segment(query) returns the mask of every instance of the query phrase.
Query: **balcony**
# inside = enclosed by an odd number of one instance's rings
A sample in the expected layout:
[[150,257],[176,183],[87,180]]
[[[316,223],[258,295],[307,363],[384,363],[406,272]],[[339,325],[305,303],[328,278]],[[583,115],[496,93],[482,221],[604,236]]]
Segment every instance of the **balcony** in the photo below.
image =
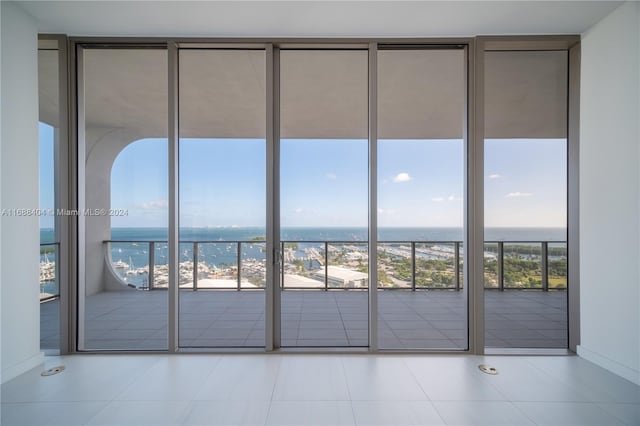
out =
[[59,300],[60,295],[58,262],[59,254],[59,243],[44,243],[40,245],[40,274],[39,278],[40,290],[40,317],[41,325],[40,329],[41,335],[40,337],[42,349],[55,349],[59,348]]
[[[379,243],[378,290],[380,347],[392,349],[465,349],[467,344],[467,297],[463,282],[463,244],[459,242],[394,242]],[[313,241],[284,241],[281,246],[282,346],[368,346],[367,244],[363,242]],[[180,345],[186,347],[264,347],[264,296],[266,261],[264,241],[181,241],[180,246]],[[487,346],[561,348],[567,347],[566,242],[485,242],[485,321]],[[168,248],[164,241],[104,241],[106,270],[118,284],[117,291],[101,291],[85,298],[85,342],[88,349],[166,349],[167,320]],[[47,310],[55,310],[56,298],[43,304],[43,321],[47,321]]]

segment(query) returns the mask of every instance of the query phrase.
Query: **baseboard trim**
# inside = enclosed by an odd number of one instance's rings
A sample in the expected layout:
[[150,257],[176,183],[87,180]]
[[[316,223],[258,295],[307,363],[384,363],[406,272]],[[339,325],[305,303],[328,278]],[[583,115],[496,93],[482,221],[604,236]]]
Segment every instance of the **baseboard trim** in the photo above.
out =
[[26,372],[44,363],[44,352],[39,352],[30,358],[19,363],[2,370],[2,375],[1,382],[5,383]]
[[635,384],[640,385],[640,371],[635,370],[596,352],[590,350],[581,345],[577,345],[577,354],[586,360],[598,365],[599,366],[634,383]]

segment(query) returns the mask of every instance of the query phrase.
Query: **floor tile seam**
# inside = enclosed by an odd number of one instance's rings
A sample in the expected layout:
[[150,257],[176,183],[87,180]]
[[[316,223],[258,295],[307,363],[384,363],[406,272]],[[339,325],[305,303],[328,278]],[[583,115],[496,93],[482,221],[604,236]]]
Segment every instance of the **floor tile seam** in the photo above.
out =
[[405,357],[401,357],[400,359],[402,363],[409,373],[415,382],[423,393],[429,402],[431,399],[429,395],[423,387],[416,375],[415,373],[407,362]]
[[346,368],[344,364],[344,360],[345,360],[343,356],[339,357],[342,373],[345,383],[347,391],[349,407],[350,407],[353,421],[353,424],[356,425],[358,424],[356,418],[355,410],[353,406],[353,402],[351,393],[351,389],[349,385],[349,381],[346,374]]
[[[445,398],[447,399],[433,398],[429,401],[436,402],[455,402],[459,403],[472,402],[477,402],[481,403],[486,402],[514,402],[505,397],[499,399],[497,398],[490,398],[486,399],[486,398],[481,399],[471,398],[457,399]],[[518,401],[521,402],[523,401]]]
[[[533,418],[528,415],[527,414],[523,409],[518,406],[517,402],[513,401],[509,401],[510,403],[516,410],[518,412],[524,416],[524,418],[528,419],[532,424],[538,425],[539,423],[536,422]],[[520,402],[525,402],[523,401],[517,401]]]
[[346,366],[345,365],[345,357],[343,356],[339,356],[338,358],[340,362],[340,366],[343,379],[346,387],[349,402],[350,401],[352,400],[352,393],[351,388],[349,384],[349,380],[346,372],[347,370]]
[[510,398],[506,391],[497,385],[493,383],[492,384],[490,380],[482,380],[482,378],[478,378],[478,380],[480,380],[484,383],[486,383],[491,386],[491,388],[495,390],[497,393],[503,397],[505,401],[513,402]]
[[[564,375],[554,375],[533,363],[526,357],[523,357],[523,361],[536,370],[542,372],[546,377],[551,379],[552,381],[556,381],[562,384],[566,388],[572,388],[573,384],[568,382],[564,377]],[[574,391],[581,397],[587,401],[593,401],[589,398],[583,393],[578,389]],[[581,377],[576,377],[576,381],[580,384],[587,386],[590,385],[579,378]],[[603,390],[604,393],[609,396],[613,399],[613,395],[610,394],[608,390]],[[574,355],[564,355],[571,358]]]
[[530,417],[526,415],[526,412],[519,407],[519,404],[523,404],[532,403],[537,404],[541,403],[547,405],[555,405],[578,404],[586,406],[593,406],[599,409],[606,415],[620,422],[621,425],[626,425],[627,423],[622,419],[607,410],[599,405],[598,403],[585,401],[559,401],[556,400],[552,401],[517,401],[513,402],[513,405],[535,424],[538,424]]
[[[427,406],[430,406],[436,414],[441,422],[442,425],[446,425],[445,421],[437,410],[432,401],[426,400],[350,400],[349,403],[351,407],[353,415],[354,424],[360,426],[369,426],[366,424],[358,423],[355,412],[354,403],[377,403],[386,402],[395,403],[399,402],[414,403],[423,403]],[[394,426],[403,426],[401,424]]]
[[[214,373],[214,372],[222,362],[223,356],[219,355],[214,355],[213,358],[215,360],[214,364],[210,367],[209,371],[206,376],[202,381],[197,389],[192,393],[191,401],[195,400],[195,399],[200,393],[203,389],[205,385],[210,378]],[[209,357],[212,355],[205,355],[205,357]]]
[[111,400],[110,398],[108,405],[112,403],[113,401],[117,401],[120,396],[125,394],[133,385],[137,381],[150,371],[157,365],[161,362],[163,358],[168,355],[161,355],[159,356],[153,356],[151,357],[156,358],[155,362],[151,363],[147,368],[147,369],[131,376],[129,379],[128,383],[125,384],[120,392],[115,394]]
[[275,392],[275,390],[280,379],[282,370],[283,363],[285,358],[283,357],[279,357],[279,361],[277,365],[277,369],[275,373],[274,378],[273,384],[271,388],[271,393],[269,399],[269,407],[268,411],[267,416],[265,419],[265,424],[271,409],[271,404],[274,400]]
[[[193,404],[193,400],[182,399],[180,400],[146,400],[116,401],[119,402],[134,402],[138,403],[145,402],[156,402],[165,403],[170,402],[181,403],[185,403],[179,414],[176,417],[176,422],[172,424],[176,426],[184,424],[187,417],[190,412],[190,408]],[[109,403],[99,412],[85,423],[85,425],[90,425],[92,420],[100,414],[103,410],[107,408],[111,403]]]
[[516,412],[520,414],[533,425],[539,425],[531,418],[521,409],[517,405],[515,402],[509,400],[487,401],[473,401],[434,401],[433,407],[437,410],[437,406],[436,403],[444,402],[464,403],[467,402],[494,402],[505,403],[509,405],[514,408]]
[[605,403],[595,403],[593,404],[597,406],[611,416],[619,421],[623,424],[628,424],[625,419],[621,418],[617,414],[609,410],[602,405],[606,404],[628,405],[638,407],[639,412],[640,410],[640,403],[615,403],[607,402]]
[[[420,402],[430,403],[431,402],[437,402],[425,398],[417,399],[410,399],[404,398],[400,399],[382,398],[375,399],[367,398],[351,398],[347,399],[343,398],[337,398],[333,399],[325,398],[313,398],[309,399],[275,399],[271,401],[274,402],[340,402],[346,402],[348,401],[355,402]],[[463,401],[454,401],[457,402],[465,402]],[[507,400],[502,402],[508,402]]]
[[[125,400],[115,400],[109,401],[109,403],[113,402],[120,403],[148,403],[155,402],[159,403],[170,402],[179,402],[202,401],[207,401],[205,400],[197,400],[193,398],[186,398],[152,399],[148,399],[130,398]],[[106,402],[106,400],[102,400],[104,401],[99,402]],[[77,402],[82,402],[81,400]]]
[[511,397],[507,400],[514,403],[525,403],[529,402],[534,403],[574,403],[593,404],[597,403],[588,399],[566,398],[559,399],[557,398],[550,399],[552,398],[547,398],[533,399],[529,398],[525,399],[515,397]]
[[190,400],[189,400],[185,408],[185,409],[179,418],[175,425],[184,425],[189,415],[193,410],[195,406],[198,401],[192,399]]
[[19,405],[42,404],[53,404],[76,403],[103,403],[110,402],[110,400],[104,399],[77,400],[74,399],[70,400],[41,400],[19,401],[1,402],[0,405]]
[[[613,402],[606,402],[584,401],[562,401],[556,400],[542,401],[520,400],[511,402],[518,403],[524,403],[522,404],[531,403],[540,403],[552,405],[574,404],[587,405],[593,405],[598,407],[604,410],[605,409],[599,406],[602,404],[609,404]],[[617,404],[635,406],[640,406],[640,404],[630,403],[612,403]]]
[[438,408],[435,402],[439,402],[437,401],[430,401],[430,403],[434,410],[437,414],[441,420],[443,425],[448,425],[448,424],[445,419],[445,418],[442,413]]
[[[160,402],[164,403],[169,402],[188,402],[191,400],[132,400],[131,399],[125,400],[118,400],[114,398],[113,400],[107,401],[105,405],[98,412],[88,419],[85,425],[90,425],[94,419],[98,417],[102,413],[111,405],[115,402],[120,403],[126,403],[133,402],[137,403],[146,402]],[[179,424],[181,423],[176,423]]]

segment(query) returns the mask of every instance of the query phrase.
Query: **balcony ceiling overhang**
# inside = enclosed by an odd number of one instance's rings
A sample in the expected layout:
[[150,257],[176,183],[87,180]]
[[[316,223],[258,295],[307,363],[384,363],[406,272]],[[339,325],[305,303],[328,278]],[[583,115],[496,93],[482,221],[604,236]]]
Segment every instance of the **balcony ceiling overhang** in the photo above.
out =
[[[379,59],[378,122],[380,139],[462,139],[465,111],[464,50],[433,50],[425,54],[409,51],[381,51]],[[339,139],[367,139],[367,52],[336,52],[283,51],[281,112],[282,138]],[[189,51],[185,53],[179,90],[181,98],[180,137],[195,138],[264,138],[266,113],[264,52],[260,51]],[[566,136],[566,85],[567,67],[566,52],[490,52],[486,61],[486,138],[562,138]],[[166,50],[129,50],[87,49],[85,55],[85,112],[87,128],[133,129],[147,137],[167,137],[167,81]],[[56,83],[58,70],[54,51],[41,51],[39,65],[42,120],[55,125],[57,105]]]

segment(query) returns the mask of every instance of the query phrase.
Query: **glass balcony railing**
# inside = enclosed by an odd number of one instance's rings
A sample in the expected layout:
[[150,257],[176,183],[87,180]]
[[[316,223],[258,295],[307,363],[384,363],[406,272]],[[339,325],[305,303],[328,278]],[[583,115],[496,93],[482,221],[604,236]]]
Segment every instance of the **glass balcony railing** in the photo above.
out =
[[462,286],[462,270],[463,246],[462,242],[384,242],[378,244],[378,275],[379,283],[378,288],[389,289],[439,289],[460,290]]
[[40,276],[39,280],[40,286],[40,301],[43,302],[53,300],[59,297],[60,293],[58,273],[58,263],[59,243],[44,243],[40,245]]
[[515,242],[485,242],[484,267],[485,288],[502,290],[509,289],[537,289],[545,291],[552,290],[567,290],[567,247],[566,242],[531,242],[527,241]]
[[[323,290],[360,290],[368,288],[368,247],[365,241],[281,241],[281,289],[286,290],[312,289]],[[266,242],[261,241],[180,241],[179,288],[187,290],[231,289],[236,290],[264,289],[266,284]],[[378,242],[378,289],[393,290],[461,290],[463,286],[463,269],[464,247],[461,241],[426,242],[420,241]],[[567,242],[487,241],[484,247],[484,289],[507,290],[515,289],[530,290],[565,290],[567,286]],[[112,241],[104,241],[112,268],[124,285],[142,290],[168,288],[168,245],[166,241]]]
[[[262,241],[181,241],[179,263],[179,288],[193,290],[207,289],[257,289],[264,288],[266,281],[266,243]],[[168,285],[169,270],[168,263],[168,243],[164,241],[113,241],[105,241],[111,267],[124,285],[141,290],[166,289]]]

